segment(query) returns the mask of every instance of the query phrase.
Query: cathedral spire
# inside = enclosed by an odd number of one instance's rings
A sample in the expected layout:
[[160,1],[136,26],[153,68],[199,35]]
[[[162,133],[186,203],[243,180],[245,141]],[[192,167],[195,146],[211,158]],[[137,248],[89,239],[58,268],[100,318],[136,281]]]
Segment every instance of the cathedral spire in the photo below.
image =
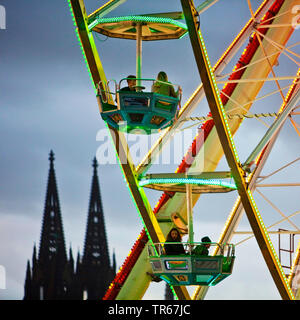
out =
[[30,263],[28,259],[27,264],[26,275],[24,287],[24,300],[30,300],[32,296],[31,283],[32,280],[31,273]]
[[54,154],[51,149],[49,156],[50,166],[49,170],[48,181],[44,211],[39,253],[39,261],[46,263],[58,257],[64,262],[66,259],[66,252],[63,227],[62,221],[57,187],[54,166]]
[[37,263],[37,257],[36,248],[36,244],[34,243],[33,253],[32,258],[32,264],[33,268],[35,268]]
[[47,299],[62,299],[65,293],[65,284],[64,277],[67,260],[62,219],[61,214],[57,187],[54,166],[54,154],[51,149],[49,156],[50,166],[49,170],[45,204],[43,218],[39,252],[38,257],[38,264],[39,272],[43,277],[44,284],[40,287],[40,298]]
[[96,157],[94,157],[92,167],[93,165],[94,171],[94,176],[96,174],[97,176],[97,171],[98,163],[96,159]]
[[98,164],[96,158],[94,158],[92,166],[94,170],[93,171],[92,185],[91,190],[88,217],[86,233],[84,249],[83,258],[83,263],[100,264],[104,266],[110,266],[109,256],[105,226],[103,209],[98,178],[97,171]]
[[53,165],[55,159],[53,150],[51,150],[49,154],[50,167],[53,167],[54,163]]
[[71,244],[70,243],[69,254],[69,261],[70,269],[73,275],[74,271],[74,260],[72,250]]
[[[82,269],[84,280],[83,279],[85,290],[87,291],[88,299],[100,299],[104,294],[111,277],[111,271],[109,253],[105,227],[104,215],[103,210],[99,184],[97,170],[98,164],[96,158],[94,158],[92,163],[93,173],[89,207],[85,240],[82,262]],[[92,274],[97,274],[97,279],[88,276]]]

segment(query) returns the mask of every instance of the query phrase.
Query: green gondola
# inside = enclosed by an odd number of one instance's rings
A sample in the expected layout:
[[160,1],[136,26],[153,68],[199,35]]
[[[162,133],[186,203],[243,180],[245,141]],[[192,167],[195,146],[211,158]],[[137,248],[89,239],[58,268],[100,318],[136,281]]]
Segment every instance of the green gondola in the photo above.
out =
[[[154,276],[160,277],[171,285],[179,286],[184,285],[193,285],[214,286],[226,278],[231,275],[235,259],[234,252],[234,244],[220,245],[217,243],[211,243],[212,246],[218,246],[219,248],[220,255],[206,256],[196,255],[192,254],[192,248],[203,243],[183,243],[187,254],[177,255],[166,255],[164,249],[164,243],[159,243],[148,246],[148,253],[150,262]],[[224,256],[224,250],[228,250],[226,256]]]
[[[180,97],[176,98],[152,92],[124,91],[117,89],[121,86],[116,86],[115,92],[109,91],[108,84],[104,90],[99,84],[97,92],[97,98],[102,119],[108,123],[112,127],[120,131],[131,133],[149,134],[157,132],[172,125],[176,119],[179,111]],[[109,101],[107,97],[108,93],[115,97],[115,101]],[[139,80],[155,82],[155,79],[137,79]],[[124,80],[123,78],[120,82]]]

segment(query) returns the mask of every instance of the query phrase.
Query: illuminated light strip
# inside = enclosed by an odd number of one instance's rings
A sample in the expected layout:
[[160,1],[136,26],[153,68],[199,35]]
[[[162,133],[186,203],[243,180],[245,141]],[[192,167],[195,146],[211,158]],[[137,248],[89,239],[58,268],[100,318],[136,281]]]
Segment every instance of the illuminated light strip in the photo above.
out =
[[[79,33],[75,18],[74,13],[70,0],[68,0],[68,4],[71,14],[74,25],[76,27],[75,32],[76,30],[76,35],[81,49],[84,59],[86,63],[87,68],[92,81],[93,86],[96,92],[96,90],[95,85],[93,80],[92,77],[91,73],[87,60],[82,44],[79,34]],[[111,290],[119,280],[122,282],[121,272],[125,271],[124,270],[123,265],[122,265],[119,270],[116,276],[118,276],[117,281],[113,281],[110,285],[108,290]],[[128,255],[128,257],[131,253],[131,250]],[[149,236],[148,239],[151,239]],[[125,182],[128,182],[125,180],[124,178]],[[140,238],[139,236],[138,240]],[[112,137],[111,138],[112,140]]]
[[74,13],[72,6],[70,2],[70,0],[66,0],[68,1],[68,4],[71,14],[74,25],[76,28],[75,30],[77,39],[79,43],[82,53],[84,59],[89,75],[92,82],[95,93],[97,93],[97,90],[95,85],[93,79],[89,65],[87,59],[82,43],[80,38],[78,29],[75,18]]
[[[135,200],[126,178],[125,179],[126,175],[122,166],[117,152],[116,153],[116,157],[118,161],[119,166],[123,175],[124,181],[129,191],[129,193],[135,206],[139,216],[143,225],[149,240],[150,240],[150,243],[153,244],[151,237],[145,224],[142,216]],[[112,134],[110,134],[110,136],[111,142],[114,146],[115,144],[112,138]],[[105,124],[108,130],[110,131],[110,129],[107,123],[105,121]],[[139,191],[144,190],[139,187],[138,186]],[[130,251],[129,254],[127,255],[130,255]],[[141,195],[143,198],[142,194]],[[127,160],[128,162],[128,159]]]
[[[289,298],[294,299],[293,294],[288,284],[282,268],[280,264],[277,256],[264,225],[261,217],[255,203],[250,190],[247,190],[245,185],[243,181],[242,174],[239,170],[238,161],[234,160],[233,165],[235,166],[238,173],[239,179],[243,182],[241,188],[243,192],[247,192],[247,196],[248,200],[246,198],[244,199],[250,202],[251,207],[249,209],[255,214],[260,230],[266,241],[268,241],[269,247],[273,254],[272,260],[276,263],[276,266],[281,275],[281,280],[286,284],[285,288],[289,293]],[[234,153],[236,154],[230,130],[226,120],[226,117],[223,106],[220,100],[214,79],[212,74],[212,79],[208,78],[211,87],[216,89],[212,92],[217,103],[213,107],[218,109],[217,112],[221,114],[217,115],[219,116],[221,123],[219,124],[225,128],[221,130],[226,134],[226,138],[228,145],[229,149],[227,150],[229,155]],[[206,70],[211,72],[211,69],[209,65],[209,62],[203,40],[200,31],[198,33],[199,39],[203,47],[201,50],[201,55],[203,56]],[[200,65],[198,64],[199,73],[200,71]],[[192,35],[190,40],[193,42]],[[229,144],[232,143],[232,146]],[[193,23],[195,24],[195,20]],[[194,53],[195,55],[195,48]],[[190,12],[187,13],[190,14]]]
[[128,269],[128,266],[129,261],[132,261],[132,254],[136,255],[135,251],[139,249],[140,250],[144,248],[144,244],[143,246],[139,245],[139,241],[146,241],[142,239],[146,236],[145,229],[143,229],[126,258],[123,264],[116,275],[110,286],[110,289],[108,290],[103,298],[103,300],[110,300],[115,299],[122,286],[122,285],[130,272],[132,266],[132,262],[129,267]]
[[[125,267],[127,261],[130,259],[133,252],[138,246],[138,242],[143,234],[140,234],[137,239],[133,248],[130,250],[124,263],[110,285],[110,291],[107,291],[107,292],[104,297],[103,300],[108,300],[109,297],[110,299],[110,294],[113,289],[115,284],[120,285],[122,285],[130,272],[130,268],[129,271],[127,266]],[[129,191],[129,193],[135,206],[142,223],[145,232],[148,239],[147,239],[154,248],[155,250],[156,255],[157,253],[156,249],[153,245],[153,242],[139,209],[138,206],[127,181],[125,177],[126,177],[124,170],[121,164],[120,159],[117,152],[116,153],[117,157],[119,166],[120,166],[121,172],[123,172],[123,177]],[[139,186],[138,185],[138,189],[142,198],[144,198],[143,194],[144,190]],[[171,288],[176,299],[178,299],[176,294],[172,287]],[[112,141],[112,134],[110,134],[111,144],[112,142],[114,146],[114,141]],[[110,130],[109,126],[106,122],[105,124],[108,130]],[[118,293],[113,297],[115,298]],[[149,215],[149,216],[151,220],[151,216]],[[154,215],[153,211],[152,214]]]
[[[239,196],[236,201],[227,219],[224,227],[219,239],[221,239],[223,238],[227,228],[230,223],[231,223],[238,206],[239,205],[241,200],[240,196]],[[192,297],[193,300],[197,298],[199,294],[200,287],[198,287],[195,291]],[[256,165],[260,160],[260,156],[264,153],[264,149],[261,153],[261,155],[257,157],[256,161]],[[254,172],[247,177],[246,181],[249,182],[254,173]],[[264,16],[262,20],[264,20],[268,13],[268,11]],[[233,73],[236,69],[237,65],[233,68]],[[248,45],[247,48],[244,50],[243,55],[244,55],[246,49],[248,49]],[[289,93],[292,91],[292,88],[290,88]],[[251,37],[253,38],[254,36],[254,32]],[[212,254],[216,254],[216,249],[215,252]],[[227,86],[225,85],[223,88],[224,88]],[[256,11],[255,16],[257,13]],[[289,95],[288,93],[287,97]]]
[[[186,161],[186,157],[185,157],[182,162],[180,166],[177,168],[176,172],[180,172],[184,169],[184,165]],[[248,45],[245,49],[241,58],[242,59],[246,52],[248,55],[248,51],[250,47],[252,48],[251,42],[250,41]],[[236,79],[237,75],[239,78],[243,74],[244,70],[243,70],[236,75],[234,75]],[[224,104],[226,104],[226,99],[222,93],[221,94],[221,99],[224,98]],[[233,87],[234,87],[232,90],[231,88],[228,90],[231,90],[230,95],[234,88],[235,88],[235,84]],[[251,57],[253,56],[253,52],[250,51]],[[223,88],[223,90],[227,87],[227,83]],[[251,18],[248,23],[247,26],[252,20],[252,18]],[[216,66],[213,70],[215,70],[217,66],[217,63]],[[237,67],[237,64],[234,69],[234,71]],[[255,35],[253,32],[253,36]],[[236,39],[233,41],[236,41],[237,37]],[[224,53],[222,57],[225,55]],[[217,62],[219,63],[220,60]],[[265,4],[264,2],[263,6]],[[233,45],[232,43],[231,47]],[[207,121],[206,124],[208,124]],[[197,137],[194,139],[195,140]],[[192,147],[193,149],[193,144]],[[221,59],[223,58],[219,58]],[[230,86],[232,87],[232,85]],[[205,129],[207,129],[206,127]],[[228,49],[229,51],[229,48]],[[239,65],[239,62],[238,63]]]
[[[249,26],[252,22],[253,21],[252,17],[251,17],[247,24],[244,27],[236,37],[233,41],[231,46],[227,48],[227,49],[223,54],[218,61],[217,60],[216,66],[220,64],[229,51],[232,47],[237,41],[238,39],[244,32]],[[268,0],[265,0],[259,7],[256,11],[254,15],[257,16],[257,15],[260,11],[265,4],[266,6],[266,4]]]
[[285,274],[282,267],[277,254],[274,248],[270,238],[267,230],[262,219],[252,195],[251,191],[248,188],[247,192],[248,194],[254,209],[255,209],[255,213],[258,219],[259,219],[260,225],[261,226],[265,237],[268,242],[269,246],[270,247],[276,262],[277,262],[277,266],[282,276],[283,281],[286,283],[286,287],[288,291],[290,294],[292,300],[296,299],[295,298]]
[[[289,275],[288,280],[290,287],[292,287],[292,283],[293,275],[295,272],[295,267],[299,265],[300,255],[300,240],[298,243],[297,250],[296,248],[297,255],[295,255],[292,266],[292,268]],[[299,290],[300,290],[300,288],[296,289]]]
[[[296,251],[299,254],[295,255],[291,270],[288,278],[288,282],[291,288],[292,286],[292,284],[293,274],[297,264],[297,261],[299,264],[300,248],[300,240],[299,242]],[[283,102],[279,112],[280,112],[283,110],[290,99],[297,85],[299,84],[298,79],[295,78],[292,85],[289,90],[287,94],[284,102]],[[300,69],[299,67],[297,74],[298,77],[300,74]]]
[[[235,67],[234,66],[233,72],[229,79],[229,80],[233,79],[240,78],[240,74],[242,70],[236,71],[238,64],[239,65],[245,66],[245,64],[248,64],[250,60],[247,58],[248,50],[253,45],[250,45],[251,41],[246,48],[245,48],[239,61]],[[258,40],[255,32],[254,31],[250,37],[251,39],[256,40],[256,42],[254,46],[256,45],[258,49],[259,45],[259,41]],[[270,12],[271,8],[265,15],[263,19],[262,19],[263,21],[265,17],[268,17],[268,13]],[[267,31],[267,29],[263,29],[262,32],[263,33],[265,34]],[[230,84],[228,83],[224,86],[223,90]],[[232,91],[233,91],[235,87],[233,87]],[[238,72],[236,73],[236,75],[234,71]],[[238,68],[239,70],[240,68],[240,67]],[[223,95],[222,92],[221,95]],[[243,60],[245,59],[246,61]],[[252,18],[251,19],[252,21]],[[232,85],[231,86],[232,88]]]
[[223,116],[223,120],[225,124],[227,131],[227,133],[231,143],[231,147],[234,153],[237,162],[240,162],[235,146],[231,132],[227,119],[227,118],[223,104],[221,100],[219,90],[217,86],[213,70],[212,69],[203,38],[200,30],[199,28],[198,35],[199,33],[199,38],[201,42],[204,53],[207,66],[210,73],[211,79],[211,85],[213,85],[215,92],[215,97],[217,98],[219,105],[221,111]]
[[[233,217],[238,205],[240,204],[240,197],[238,197],[229,215],[219,239],[222,239],[230,222],[232,221]],[[280,113],[284,108],[291,97],[291,93],[294,89],[295,88],[297,83],[297,79],[295,79],[290,87],[290,88],[286,96],[285,101],[282,105],[279,112],[277,113]],[[255,162],[256,166],[264,153],[265,149],[264,149],[256,159]],[[254,173],[253,171],[248,177],[247,176],[246,183],[250,181]],[[291,271],[291,272],[288,279],[290,285],[292,284],[291,283],[293,271]],[[197,297],[198,293],[198,291],[196,291],[193,296],[193,300]],[[294,261],[293,268],[295,267],[296,260],[296,256]],[[299,68],[297,75],[299,75],[300,74],[300,70]],[[212,254],[216,254],[217,250]],[[299,245],[300,246],[300,242]],[[299,248],[300,251],[300,247]]]
[[295,79],[294,80],[291,87],[290,88],[286,96],[285,100],[282,104],[281,109],[280,107],[279,113],[282,112],[282,111],[286,105],[288,100],[289,100],[297,84],[299,84],[299,82],[298,78],[300,75],[300,68],[299,68]]
[[171,24],[181,28],[185,30],[187,30],[187,26],[184,24],[178,21],[168,18],[159,17],[141,16],[132,15],[128,16],[118,17],[104,18],[100,18],[96,17],[95,20],[88,25],[88,29],[90,30],[92,29],[98,24],[113,23],[130,21],[135,22],[159,23],[166,24]]
[[[232,221],[233,218],[235,214],[236,210],[240,204],[241,200],[240,196],[238,196],[230,213],[226,221],[222,232],[219,238],[220,239],[222,239],[226,232],[227,228]],[[213,254],[214,256],[217,253],[218,249],[219,248],[216,248]],[[219,242],[221,242],[220,240]]]
[[201,185],[207,185],[220,186],[236,190],[237,189],[236,185],[219,179],[205,179],[185,178],[154,178],[152,179],[145,179],[140,181],[139,184],[141,187],[146,185],[153,184],[182,184]]
[[90,14],[88,15],[88,19],[92,19],[90,18],[97,14],[99,15],[97,16],[101,15],[103,16],[109,13],[113,8],[114,7],[118,6],[127,0],[110,0],[101,7],[96,10]]
[[[196,141],[198,141],[198,139],[199,135],[201,139],[202,134],[199,130],[194,139],[193,140],[192,144],[185,156],[182,162],[175,171],[175,173],[180,173],[185,172],[182,169],[182,163],[186,164],[187,162],[190,163],[192,162],[190,160],[186,162],[186,157],[192,154],[193,154],[194,143],[196,143],[196,145],[200,150],[200,146],[199,142],[197,145]],[[210,122],[211,124],[213,120],[211,119],[212,120],[208,120],[202,125],[205,125]],[[198,153],[197,149],[196,151],[196,155]],[[210,112],[209,115],[211,114]]]

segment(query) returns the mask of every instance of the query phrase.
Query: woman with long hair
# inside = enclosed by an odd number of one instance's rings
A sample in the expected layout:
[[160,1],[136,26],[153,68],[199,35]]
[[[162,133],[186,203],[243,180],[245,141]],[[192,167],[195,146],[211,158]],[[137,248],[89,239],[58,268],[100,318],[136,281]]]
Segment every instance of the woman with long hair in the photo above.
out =
[[[165,251],[167,255],[176,255],[185,254],[185,251],[182,243],[181,242],[181,235],[177,228],[172,228],[168,234],[166,240],[166,244],[164,245]],[[173,244],[168,242],[177,242]]]
[[172,84],[168,81],[168,77],[165,71],[160,71],[157,76],[157,78],[152,87],[152,92],[158,93],[160,94],[169,96],[177,98],[179,93],[179,91],[175,92],[175,90]]

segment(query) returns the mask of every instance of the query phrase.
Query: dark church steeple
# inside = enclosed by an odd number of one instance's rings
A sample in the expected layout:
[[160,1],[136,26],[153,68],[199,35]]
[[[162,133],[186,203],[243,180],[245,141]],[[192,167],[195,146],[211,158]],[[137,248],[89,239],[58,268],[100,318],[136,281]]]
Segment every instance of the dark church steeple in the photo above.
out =
[[25,283],[25,290],[24,297],[28,297],[25,299],[27,299],[32,296],[32,283],[31,285],[32,280],[30,264],[29,259],[27,262],[26,274]]
[[98,165],[95,157],[93,163],[93,174],[91,191],[87,223],[83,256],[83,264],[96,265],[102,265],[107,268],[110,264],[108,249],[106,233],[102,203],[97,173],[97,169]]
[[57,187],[55,175],[54,164],[54,154],[52,149],[49,156],[50,166],[48,180],[44,212],[40,244],[39,254],[38,258],[41,263],[45,264],[52,263],[54,260],[60,264],[65,264],[67,259],[64,236],[62,220]]
[[110,262],[108,246],[105,225],[103,209],[98,178],[97,171],[98,164],[96,158],[93,159],[93,173],[89,207],[86,231],[83,256],[82,258],[80,275],[83,292],[87,299],[101,299],[104,295],[107,288],[115,273],[114,267],[111,267]]
[[[29,290],[29,281],[26,281],[25,286],[25,294],[24,299],[49,300],[66,299],[70,279],[69,268],[66,253],[63,226],[61,214],[57,187],[54,166],[54,152],[51,150],[49,157],[50,164],[47,187],[45,204],[44,209],[39,251],[38,258],[36,254],[36,247],[34,246],[32,261],[32,272],[31,287]],[[29,271],[27,271],[27,279],[29,276]],[[30,267],[28,263],[27,269]]]

